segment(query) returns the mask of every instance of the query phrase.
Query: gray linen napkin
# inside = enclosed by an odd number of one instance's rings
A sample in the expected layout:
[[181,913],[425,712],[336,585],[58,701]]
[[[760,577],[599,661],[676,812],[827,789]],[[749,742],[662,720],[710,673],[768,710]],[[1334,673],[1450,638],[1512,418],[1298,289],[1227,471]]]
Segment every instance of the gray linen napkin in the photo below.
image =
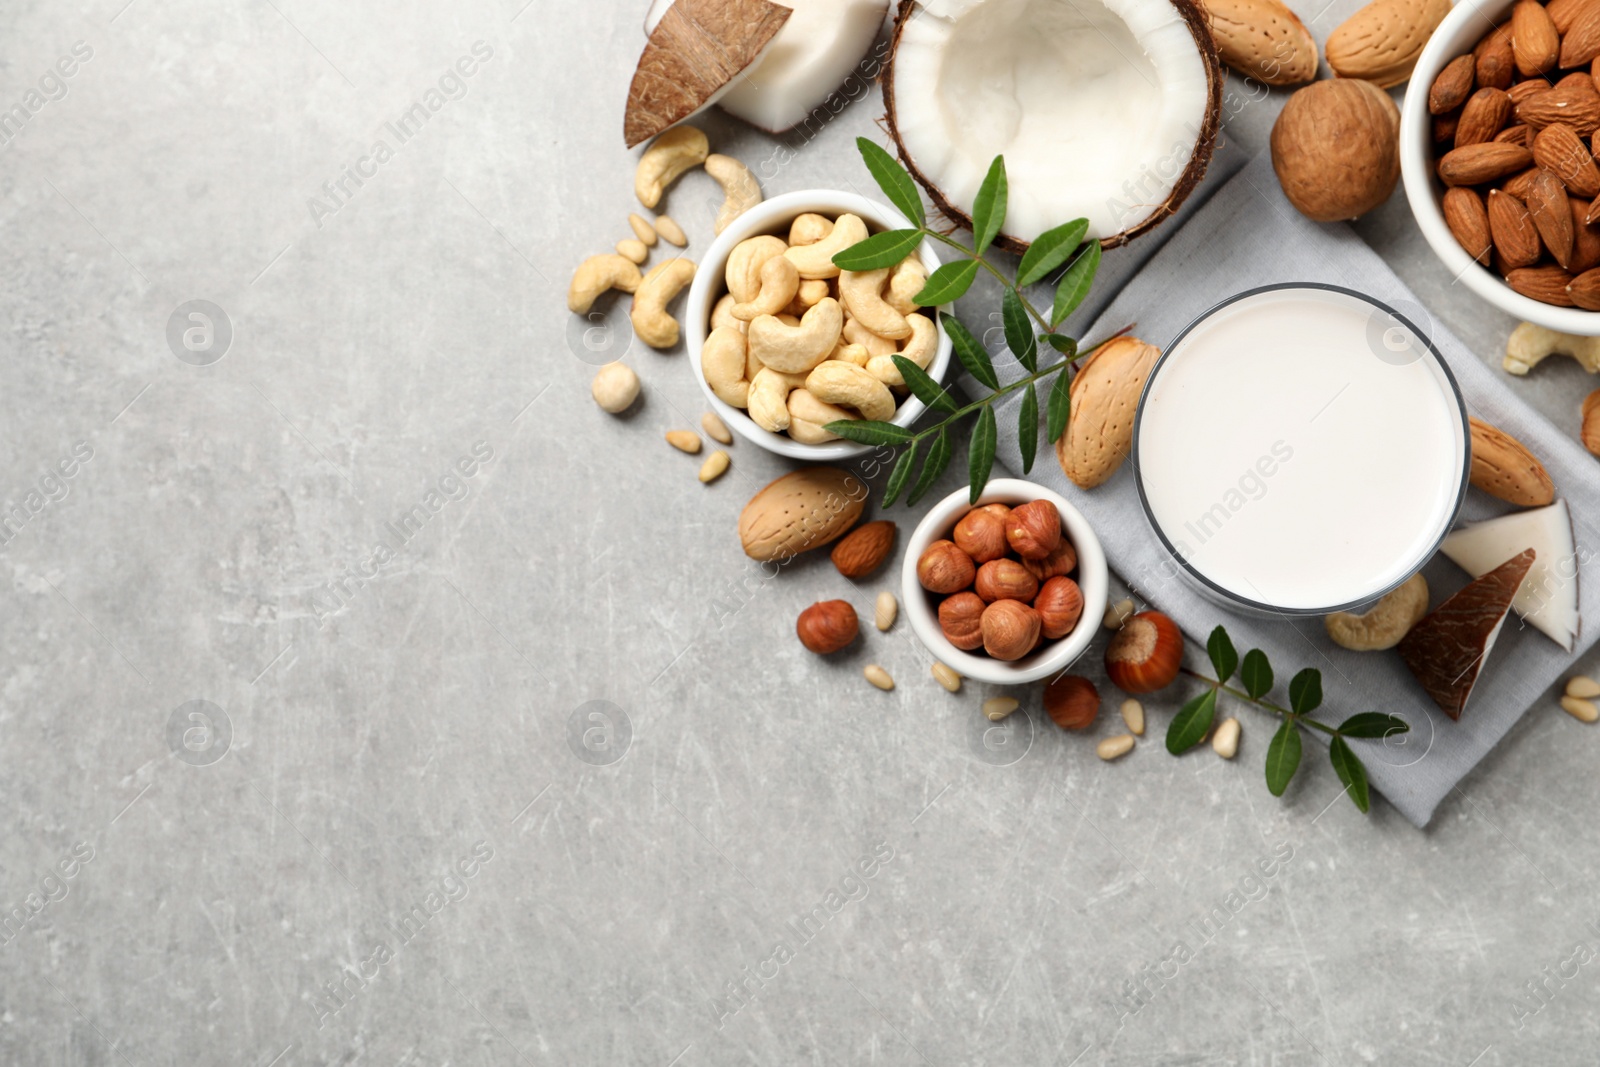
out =
[[[1356,711],[1377,710],[1399,715],[1413,728],[1401,739],[1355,742],[1373,786],[1418,828],[1426,825],[1438,804],[1600,633],[1600,575],[1591,561],[1580,566],[1580,608],[1587,621],[1575,655],[1510,616],[1461,721],[1454,723],[1435,708],[1394,653],[1352,653],[1329,642],[1318,618],[1296,622],[1235,614],[1203,597],[1171,567],[1139,504],[1131,463],[1094,491],[1081,491],[1067,482],[1042,438],[1031,478],[1064,493],[1079,507],[1100,535],[1110,565],[1138,595],[1168,613],[1190,637],[1201,640],[1221,622],[1241,651],[1256,646],[1266,652],[1282,680],[1306,665],[1322,670],[1326,704],[1318,717],[1335,722]],[[1093,328],[1067,331],[1090,340],[1136,322],[1135,335],[1163,348],[1195,317],[1226,297],[1260,285],[1296,281],[1333,283],[1373,296],[1399,311],[1432,338],[1459,381],[1469,412],[1506,429],[1541,457],[1572,512],[1580,561],[1588,561],[1600,539],[1600,472],[1593,457],[1514,395],[1512,382],[1489,368],[1429,316],[1383,261],[1347,225],[1316,225],[1297,213],[1283,196],[1264,152],[1220,187],[1185,223],[1169,223],[1172,232],[1099,315]],[[1468,582],[1468,575],[1440,555],[1425,567],[1434,606]],[[999,464],[1019,471],[1014,399],[999,410]],[[1475,522],[1513,509],[1470,489],[1460,520]],[[1503,338],[1482,338],[1482,347],[1497,347]],[[1013,362],[1001,374],[1017,377]]]

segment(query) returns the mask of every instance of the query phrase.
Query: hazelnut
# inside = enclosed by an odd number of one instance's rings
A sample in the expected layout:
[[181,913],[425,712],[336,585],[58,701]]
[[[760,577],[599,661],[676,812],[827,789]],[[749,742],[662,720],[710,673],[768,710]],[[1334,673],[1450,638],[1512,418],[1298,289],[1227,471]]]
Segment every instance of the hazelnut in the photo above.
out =
[[1061,539],[1060,516],[1054,505],[1047,501],[1038,500],[1015,507],[1006,523],[1006,536],[1012,550],[1025,559],[1043,559],[1056,549]]
[[1008,521],[1010,517],[1012,509],[1007,505],[1000,503],[991,503],[982,505],[977,509],[992,514],[998,517],[1003,521]]
[[1075,548],[1064,535],[1055,549],[1045,557],[1037,560],[1025,559],[1022,563],[1036,579],[1042,583],[1053,577],[1067,575],[1076,568],[1077,560]]
[[929,591],[938,594],[954,593],[971,586],[975,576],[975,567],[971,557],[950,540],[938,540],[929,545],[918,560],[917,572],[920,583]]
[[985,562],[977,571],[974,590],[986,603],[1005,599],[1012,599],[1025,602],[1032,601],[1039,591],[1039,583],[1020,562],[1007,558]]
[[1032,604],[1041,617],[1042,632],[1045,638],[1055,640],[1067,636],[1077,625],[1082,615],[1084,603],[1080,588],[1073,579],[1063,576],[1055,576],[1046,580]]
[[1005,661],[1014,661],[1028,654],[1038,644],[1041,628],[1040,616],[1031,606],[1016,600],[1004,599],[990,604],[984,609],[981,620],[982,639],[985,650],[994,658]]
[[965,651],[975,650],[983,644],[981,620],[986,604],[977,594],[966,590],[948,597],[939,604],[938,615],[941,628],[946,638],[956,647]]
[[859,626],[856,611],[847,601],[832,600],[814,604],[803,611],[799,617],[796,628],[801,643],[810,651],[824,655],[839,651],[852,643],[858,634]]
[[1005,518],[982,507],[969,511],[956,525],[953,532],[954,543],[969,555],[975,563],[981,564],[1004,557],[1008,550]]
[[1183,651],[1183,637],[1177,625],[1166,615],[1155,611],[1145,611],[1133,616],[1125,622],[1108,644],[1105,653],[1105,665],[1108,677],[1119,688],[1131,694],[1148,693],[1165,687],[1175,680],[1181,667]]
[[1097,717],[1100,705],[1100,699],[1097,689],[1089,679],[1074,675],[1062,675],[1047,685],[1044,691],[1043,701],[1046,712],[1059,728],[1070,730],[1083,730],[1092,725]]

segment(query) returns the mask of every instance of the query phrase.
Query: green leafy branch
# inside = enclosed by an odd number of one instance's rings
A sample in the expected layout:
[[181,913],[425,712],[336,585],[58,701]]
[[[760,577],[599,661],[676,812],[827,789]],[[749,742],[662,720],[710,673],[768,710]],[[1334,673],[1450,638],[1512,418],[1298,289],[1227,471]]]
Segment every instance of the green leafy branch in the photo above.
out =
[[[1028,375],[1002,387],[988,352],[957,316],[947,313],[938,316],[958,361],[990,394],[963,407],[917,364],[898,354],[892,358],[910,392],[929,409],[947,416],[936,424],[917,431],[880,420],[844,420],[828,423],[825,429],[845,439],[876,446],[907,446],[891,469],[883,506],[892,505],[906,489],[924,443],[928,448],[906,502],[913,505],[930,489],[952,460],[951,432],[960,420],[977,415],[968,451],[970,499],[975,504],[990,476],[998,440],[994,403],[1013,392],[1023,392],[1017,423],[1024,473],[1031,471],[1037,448],[1039,416],[1038,384],[1055,375],[1045,402],[1046,437],[1053,443],[1064,433],[1070,413],[1069,376],[1063,372],[1081,358],[1076,340],[1058,332],[1059,326],[1086,298],[1100,262],[1099,240],[1087,238],[1088,220],[1077,219],[1040,234],[1021,258],[1014,281],[984,256],[1007,217],[1008,185],[1003,157],[996,157],[974,201],[972,247],[929,228],[920,196],[912,177],[885,149],[863,137],[856,142],[868,169],[889,201],[917,226],[877,233],[837,254],[832,261],[844,271],[870,271],[897,265],[929,238],[962,254],[936,269],[913,300],[923,308],[947,305],[965,295],[982,269],[1002,284],[1001,319],[1007,347]],[[1043,314],[1022,292],[1062,268],[1048,315]],[[1065,358],[1040,368],[1040,340]]]
[[[1299,767],[1302,753],[1301,727],[1330,735],[1330,761],[1356,807],[1365,814],[1370,808],[1370,793],[1366,769],[1346,741],[1350,739],[1379,739],[1408,732],[1410,726],[1399,717],[1377,712],[1356,713],[1335,728],[1310,716],[1323,700],[1320,670],[1304,668],[1288,684],[1289,707],[1264,699],[1274,686],[1274,672],[1264,652],[1252,648],[1241,660],[1223,626],[1214,628],[1207,642],[1208,655],[1216,672],[1215,679],[1185,668],[1182,672],[1207,684],[1205,691],[1184,704],[1169,726],[1165,742],[1169,752],[1177,756],[1199,744],[1211,732],[1220,692],[1280,717],[1282,721],[1267,750],[1265,772],[1269,791],[1280,798]],[[1227,684],[1237,671],[1241,688]]]

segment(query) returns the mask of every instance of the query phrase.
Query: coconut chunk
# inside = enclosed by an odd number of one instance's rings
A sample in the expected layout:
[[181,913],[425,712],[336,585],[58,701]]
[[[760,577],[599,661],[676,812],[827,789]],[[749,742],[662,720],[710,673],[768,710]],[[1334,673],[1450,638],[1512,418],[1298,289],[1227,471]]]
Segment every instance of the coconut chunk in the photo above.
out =
[[1579,561],[1574,541],[1570,515],[1564,499],[1553,504],[1473,524],[1450,534],[1440,545],[1441,552],[1476,578],[1484,574],[1523,548],[1533,548],[1538,556],[1511,605],[1522,618],[1568,651],[1573,651],[1581,631],[1579,608]]

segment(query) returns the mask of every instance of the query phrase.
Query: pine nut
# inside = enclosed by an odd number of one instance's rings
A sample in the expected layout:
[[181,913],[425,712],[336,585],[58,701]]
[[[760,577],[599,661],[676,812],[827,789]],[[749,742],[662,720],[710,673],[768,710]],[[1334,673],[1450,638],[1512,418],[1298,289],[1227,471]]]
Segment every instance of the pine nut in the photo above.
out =
[[657,242],[657,232],[646,219],[635,213],[630,213],[628,217],[629,224],[637,239],[647,247],[653,247]]
[[1218,726],[1211,743],[1215,752],[1224,759],[1233,759],[1237,752],[1241,729],[1239,721],[1235,718],[1230,717]]
[[1108,606],[1103,617],[1103,624],[1106,629],[1117,630],[1135,613],[1135,606],[1132,600],[1124,599],[1116,603]]
[[1019,701],[1011,697],[992,697],[985,701],[982,706],[983,713],[989,720],[998,722],[1010,715],[1019,708]]
[[956,692],[961,688],[962,676],[951,668],[940,662],[935,661],[931,669],[932,675],[945,690],[952,693]]
[[617,252],[636,264],[642,264],[648,256],[647,246],[641,241],[634,239],[625,239],[618,242],[616,246]]
[[1592,700],[1600,696],[1600,683],[1592,678],[1580,675],[1570,679],[1565,688],[1565,694],[1570,697]]
[[1135,746],[1135,737],[1130,734],[1123,734],[1102,740],[1096,747],[1096,753],[1103,761],[1112,761],[1130,752]]
[[681,430],[670,430],[665,435],[666,441],[675,448],[685,453],[694,454],[700,452],[702,445],[701,439],[693,431]]
[[1121,714],[1131,733],[1138,736],[1143,736],[1145,732],[1145,721],[1144,710],[1141,703],[1134,699],[1128,699],[1122,702],[1120,709]]
[[700,482],[709,483],[720,477],[729,467],[729,455],[724,451],[719,449],[709,455],[700,468],[698,477]]
[[680,248],[688,246],[688,239],[681,227],[668,216],[662,215],[655,220],[655,229],[663,239]]
[[879,593],[876,599],[875,606],[874,620],[876,628],[881,632],[886,632],[891,628],[897,618],[898,608],[898,603],[893,593],[885,589]]
[[1570,696],[1563,696],[1560,702],[1561,707],[1574,717],[1585,723],[1593,723],[1600,718],[1600,708],[1592,701]]
[[894,689],[894,681],[885,669],[880,666],[875,664],[865,667],[863,673],[865,678],[873,685],[881,690],[888,691]]
[[708,411],[703,414],[701,422],[702,427],[706,434],[721,444],[728,445],[733,443],[733,438],[729,429],[723,421],[713,412]]

